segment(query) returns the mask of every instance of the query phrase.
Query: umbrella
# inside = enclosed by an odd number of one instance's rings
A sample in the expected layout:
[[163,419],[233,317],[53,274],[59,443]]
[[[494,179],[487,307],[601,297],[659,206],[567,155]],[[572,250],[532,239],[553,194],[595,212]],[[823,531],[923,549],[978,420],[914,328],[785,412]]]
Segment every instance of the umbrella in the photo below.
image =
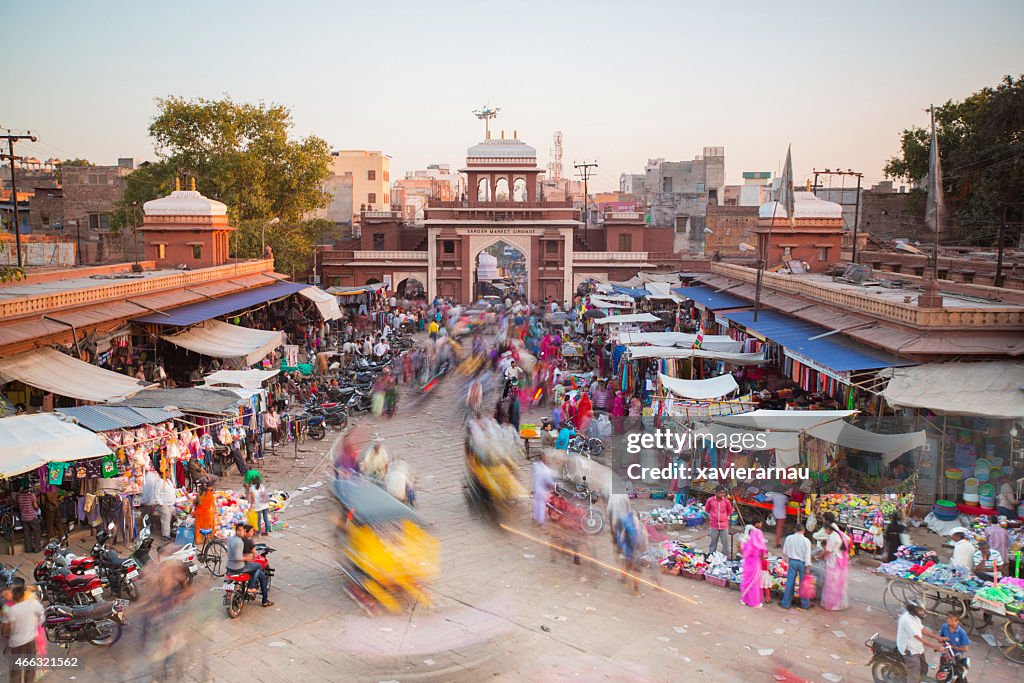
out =
[[595,308],[591,308],[585,312],[583,317],[586,319],[594,319],[607,317],[605,313],[599,309]]
[[565,312],[559,311],[549,315],[549,320],[552,322],[563,322],[569,320],[569,316]]

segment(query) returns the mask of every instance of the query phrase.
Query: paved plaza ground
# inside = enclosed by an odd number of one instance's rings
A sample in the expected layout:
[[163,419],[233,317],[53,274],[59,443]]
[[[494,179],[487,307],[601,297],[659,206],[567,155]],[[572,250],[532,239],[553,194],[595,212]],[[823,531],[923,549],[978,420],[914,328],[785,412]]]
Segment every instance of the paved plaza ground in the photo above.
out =
[[[881,606],[885,581],[857,565],[851,571],[851,606],[846,612],[785,612],[773,604],[756,610],[741,606],[738,592],[683,578],[649,573],[647,578],[663,587],[644,586],[640,597],[632,596],[614,572],[586,559],[580,564],[530,538],[497,528],[473,517],[462,494],[462,383],[453,377],[443,382],[432,396],[414,406],[404,398],[394,419],[356,418],[369,434],[378,433],[391,453],[407,459],[416,471],[419,511],[441,543],[442,574],[431,590],[433,602],[396,616],[368,618],[342,590],[334,528],[336,508],[329,490],[328,440],[283,449],[262,467],[271,489],[299,490],[282,516],[290,528],[272,535],[275,605],[265,610],[250,602],[239,619],[229,621],[221,604],[220,581],[201,574],[186,620],[145,644],[136,625],[109,651],[78,644],[70,653],[83,665],[74,670],[49,671],[45,680],[108,681],[155,680],[152,671],[166,649],[178,652],[165,680],[253,681],[724,681],[773,681],[773,670],[780,665],[811,681],[870,681],[866,640],[874,632],[895,636],[895,621]],[[1022,671],[975,637],[971,680],[1002,683],[1021,680]],[[610,537],[602,533],[580,552],[614,566]],[[541,536],[532,528],[526,500],[509,524],[529,536]],[[90,539],[81,533],[71,547],[87,553]],[[14,559],[28,574],[35,558],[23,555]],[[683,539],[706,543],[706,530],[682,535]],[[237,473],[228,476],[224,488],[240,488]]]

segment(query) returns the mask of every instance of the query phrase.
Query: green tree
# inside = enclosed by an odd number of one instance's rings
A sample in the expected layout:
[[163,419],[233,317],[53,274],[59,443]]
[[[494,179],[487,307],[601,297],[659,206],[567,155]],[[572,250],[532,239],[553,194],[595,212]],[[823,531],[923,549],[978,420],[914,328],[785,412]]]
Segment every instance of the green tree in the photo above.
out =
[[[985,88],[960,101],[948,101],[934,110],[947,203],[959,229],[961,240],[968,244],[989,245],[994,243],[1005,205],[1019,204],[1024,194],[1024,77],[1006,76],[998,86]],[[902,132],[900,153],[889,160],[885,168],[886,177],[909,180],[921,184],[927,178],[930,141],[930,130],[915,127]]]
[[256,257],[262,253],[264,236],[266,246],[272,249],[276,271],[288,275],[302,275],[311,271],[313,263],[312,259],[316,245],[332,237],[337,237],[335,224],[322,218],[293,222],[283,222],[269,227],[267,220],[246,220],[238,223],[236,232],[231,237],[231,252],[238,257]]
[[330,197],[322,188],[322,183],[330,174],[330,147],[323,139],[314,136],[298,139],[288,138],[292,123],[289,109],[279,105],[237,103],[228,97],[219,100],[170,98],[157,100],[158,112],[149,128],[158,156],[158,161],[139,168],[126,178],[126,187],[113,222],[117,227],[133,225],[133,204],[137,205],[141,221],[141,207],[147,201],[167,194],[174,189],[175,178],[194,177],[202,194],[226,203],[232,221],[237,225],[250,221],[265,221],[277,216],[282,223],[267,232],[281,232],[281,225],[299,224],[309,212],[326,206]]

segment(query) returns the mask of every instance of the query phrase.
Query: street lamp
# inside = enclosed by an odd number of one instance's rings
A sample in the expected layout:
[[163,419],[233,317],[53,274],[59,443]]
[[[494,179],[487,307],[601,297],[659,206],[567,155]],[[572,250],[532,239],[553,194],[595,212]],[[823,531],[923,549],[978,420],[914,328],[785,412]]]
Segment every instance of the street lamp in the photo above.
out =
[[276,225],[281,222],[278,216],[271,219],[271,220],[264,224],[261,233],[261,258],[266,252],[265,235],[266,227]]

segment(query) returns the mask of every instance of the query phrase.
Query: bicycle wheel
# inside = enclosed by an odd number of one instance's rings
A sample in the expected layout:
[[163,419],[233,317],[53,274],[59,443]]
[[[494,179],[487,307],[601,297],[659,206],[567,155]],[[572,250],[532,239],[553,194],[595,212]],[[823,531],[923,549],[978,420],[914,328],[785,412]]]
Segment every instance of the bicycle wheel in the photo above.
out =
[[1000,652],[1010,661],[1019,664],[1024,664],[1024,624],[1016,621],[1007,620],[1001,632],[1003,637],[999,645]]
[[227,553],[226,546],[223,542],[217,539],[213,539],[206,542],[203,547],[200,558],[201,562],[214,577],[223,577],[226,572],[226,557]]
[[898,581],[894,580],[890,580],[886,590],[883,595],[883,605],[889,614],[894,618],[898,618],[903,611],[907,599],[905,596],[905,585]]

